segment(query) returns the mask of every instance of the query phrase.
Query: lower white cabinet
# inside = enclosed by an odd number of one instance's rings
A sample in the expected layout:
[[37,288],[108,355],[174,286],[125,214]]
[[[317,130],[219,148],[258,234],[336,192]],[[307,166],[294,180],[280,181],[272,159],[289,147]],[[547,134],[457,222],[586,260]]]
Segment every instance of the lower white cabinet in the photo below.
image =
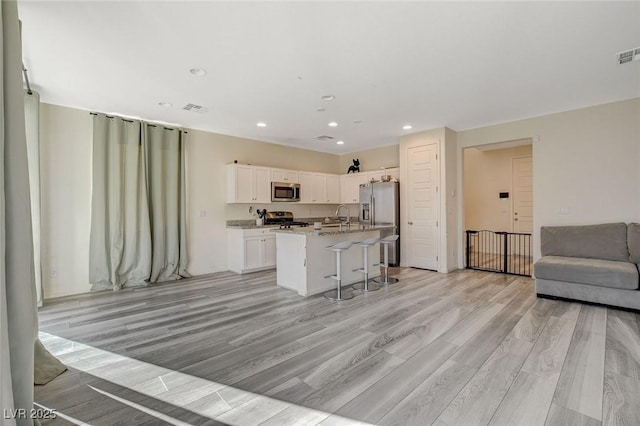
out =
[[229,270],[240,274],[275,268],[276,264],[276,240],[275,233],[271,232],[271,228],[243,229],[227,228],[228,250],[228,264]]

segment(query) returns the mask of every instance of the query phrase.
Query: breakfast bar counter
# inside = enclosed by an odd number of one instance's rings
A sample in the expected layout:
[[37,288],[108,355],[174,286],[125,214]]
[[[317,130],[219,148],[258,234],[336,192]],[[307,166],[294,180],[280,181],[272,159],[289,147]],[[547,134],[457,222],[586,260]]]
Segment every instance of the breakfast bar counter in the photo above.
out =
[[[336,254],[327,247],[343,241],[350,241],[354,243],[349,250],[345,251],[342,256],[342,281],[343,287],[363,280],[363,274],[354,270],[362,267],[363,261],[363,249],[355,243],[371,238],[380,237],[380,231],[393,229],[393,226],[352,224],[340,226],[324,226],[318,230],[311,227],[272,230],[276,235],[276,247],[277,285],[294,291],[303,296],[309,296],[330,290],[335,289],[336,284],[335,280],[326,277],[336,274]],[[375,265],[379,263],[379,243],[369,248],[369,278],[380,276],[380,268]]]

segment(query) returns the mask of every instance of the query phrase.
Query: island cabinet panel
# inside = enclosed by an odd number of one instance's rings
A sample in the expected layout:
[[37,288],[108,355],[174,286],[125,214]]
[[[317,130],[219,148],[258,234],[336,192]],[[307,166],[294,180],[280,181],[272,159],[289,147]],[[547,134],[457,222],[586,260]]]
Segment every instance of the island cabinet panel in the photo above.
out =
[[[336,280],[327,277],[336,274],[336,255],[334,251],[326,249],[329,246],[344,241],[349,240],[354,242],[350,249],[342,253],[342,287],[350,285],[363,280],[363,274],[355,270],[363,267],[363,249],[355,243],[367,239],[380,236],[380,231],[376,229],[359,232],[332,232],[321,233],[302,231],[284,232],[276,231],[277,259],[277,285],[294,291],[303,296],[309,296],[327,291],[336,288]],[[379,244],[369,247],[369,259],[368,270],[370,279],[380,275],[379,260]]]
[[276,265],[276,237],[270,228],[244,229],[239,229],[227,228],[228,250],[228,266],[229,270],[237,273],[246,273],[269,269],[273,269]]

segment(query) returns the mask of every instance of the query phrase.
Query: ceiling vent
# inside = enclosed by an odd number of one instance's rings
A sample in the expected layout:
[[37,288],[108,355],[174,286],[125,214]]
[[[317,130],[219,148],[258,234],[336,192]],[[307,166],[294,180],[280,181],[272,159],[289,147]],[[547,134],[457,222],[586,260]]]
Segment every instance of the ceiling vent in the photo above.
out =
[[203,106],[190,103],[181,108],[184,110],[197,113],[202,114],[207,112],[207,108]]
[[328,141],[334,139],[334,137],[326,135],[321,135],[314,138],[317,140],[324,141]]
[[627,51],[621,52],[617,54],[617,57],[619,64],[623,64],[631,62],[640,60],[640,47],[633,49]]

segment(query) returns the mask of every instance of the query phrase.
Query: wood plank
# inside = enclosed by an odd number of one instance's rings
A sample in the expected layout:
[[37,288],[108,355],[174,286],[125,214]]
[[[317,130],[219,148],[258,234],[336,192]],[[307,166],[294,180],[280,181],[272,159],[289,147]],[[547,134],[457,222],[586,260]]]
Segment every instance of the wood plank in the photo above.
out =
[[629,377],[611,372],[607,372],[604,379],[603,412],[603,426],[640,425],[640,381]]
[[459,347],[443,340],[437,340],[421,350],[400,366],[391,374],[384,377],[341,408],[336,413],[349,418],[355,418],[365,422],[376,423],[405,397],[439,368]]
[[606,338],[606,354],[607,362],[606,371],[629,377],[637,380],[640,379],[640,327],[635,315],[629,312],[610,309],[608,312]]
[[496,410],[519,373],[521,367],[533,347],[533,343],[519,339],[512,334],[503,340],[499,346],[471,379],[449,404],[438,420],[448,425],[485,425],[489,423]]
[[299,402],[303,405],[313,407],[319,410],[326,411],[332,413],[364,391],[366,389],[402,364],[404,360],[383,351],[370,358],[356,365],[352,368],[346,371],[336,379],[320,388]]
[[548,417],[545,423],[545,426],[564,426],[568,425],[577,426],[599,426],[602,424],[600,420],[595,419],[578,412],[553,404],[552,405]]
[[[490,423],[494,425],[522,424],[533,425],[543,425],[547,417],[563,364],[565,360],[575,327],[577,315],[573,315],[574,309],[564,310],[558,317],[552,316],[525,361],[515,381],[505,396]],[[568,311],[572,315],[566,315]]]
[[605,335],[601,332],[606,329],[606,316],[602,314],[606,309],[590,306],[583,306],[577,324],[558,383],[553,402],[558,406],[572,410],[598,420],[602,420],[602,403],[605,357]]
[[459,392],[473,375],[476,370],[453,361],[448,360],[386,415],[380,420],[379,425],[423,425],[432,423],[446,407],[451,399]]
[[531,292],[521,292],[510,301],[506,308],[500,311],[479,331],[470,338],[456,353],[451,359],[471,367],[478,368],[482,365],[512,330],[522,317],[523,311],[529,309],[534,300],[532,296]]

